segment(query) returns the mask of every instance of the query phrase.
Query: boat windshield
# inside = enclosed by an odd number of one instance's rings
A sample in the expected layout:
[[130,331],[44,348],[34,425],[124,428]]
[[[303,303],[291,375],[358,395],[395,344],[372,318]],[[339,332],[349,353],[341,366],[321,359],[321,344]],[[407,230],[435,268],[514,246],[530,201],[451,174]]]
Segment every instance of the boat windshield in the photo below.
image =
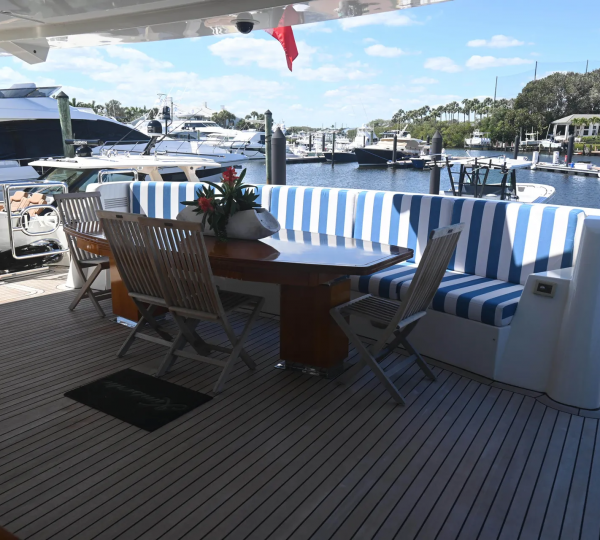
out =
[[[69,192],[85,192],[88,185],[92,184],[97,182],[99,169],[81,169],[59,168],[53,168],[42,176],[41,179],[67,183]],[[110,173],[105,178],[104,182],[133,181],[133,173]]]

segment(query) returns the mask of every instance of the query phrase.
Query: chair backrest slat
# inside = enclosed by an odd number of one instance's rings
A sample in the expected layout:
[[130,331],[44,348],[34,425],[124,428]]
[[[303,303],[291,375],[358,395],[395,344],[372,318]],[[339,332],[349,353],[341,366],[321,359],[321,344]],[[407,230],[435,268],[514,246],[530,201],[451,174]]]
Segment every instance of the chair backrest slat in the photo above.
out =
[[146,243],[152,255],[152,259],[165,300],[170,308],[181,308],[209,314],[220,317],[224,316],[223,310],[214,280],[206,247],[200,224],[180,221],[140,217],[139,224]]
[[399,314],[397,323],[426,310],[431,303],[445,274],[449,262],[454,252],[464,226],[461,222],[460,224],[444,227],[431,231],[430,237],[416,272],[413,278]]
[[119,272],[128,291],[133,294],[138,294],[162,299],[162,292],[153,267],[150,253],[147,248],[138,223],[140,215],[105,211],[98,211],[97,213],[112,251]]
[[89,234],[97,234],[102,233],[102,227],[96,212],[103,210],[102,209],[101,197],[99,193],[85,193],[73,193],[57,194],[53,196],[56,201],[60,217],[62,222],[65,227],[70,249],[78,260],[89,260],[97,258],[98,256],[79,248],[75,239],[68,234],[68,228],[75,229],[81,232]]

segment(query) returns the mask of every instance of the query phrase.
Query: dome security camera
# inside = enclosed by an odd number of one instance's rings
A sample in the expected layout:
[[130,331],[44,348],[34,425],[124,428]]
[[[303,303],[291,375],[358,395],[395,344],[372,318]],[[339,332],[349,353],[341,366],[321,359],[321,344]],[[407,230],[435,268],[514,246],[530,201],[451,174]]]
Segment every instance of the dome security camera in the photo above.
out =
[[258,21],[253,19],[250,13],[245,12],[239,14],[233,21],[238,31],[243,34],[249,34],[253,30],[254,26]]

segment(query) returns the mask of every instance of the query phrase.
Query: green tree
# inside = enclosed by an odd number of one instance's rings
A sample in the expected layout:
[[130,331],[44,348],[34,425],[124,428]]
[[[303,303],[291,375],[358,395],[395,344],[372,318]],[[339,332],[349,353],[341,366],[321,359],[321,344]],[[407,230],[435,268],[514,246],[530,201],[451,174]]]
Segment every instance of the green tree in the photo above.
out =
[[224,128],[229,128],[227,127],[233,126],[236,120],[236,116],[232,113],[224,109],[213,114],[211,118],[216,123],[220,126]]

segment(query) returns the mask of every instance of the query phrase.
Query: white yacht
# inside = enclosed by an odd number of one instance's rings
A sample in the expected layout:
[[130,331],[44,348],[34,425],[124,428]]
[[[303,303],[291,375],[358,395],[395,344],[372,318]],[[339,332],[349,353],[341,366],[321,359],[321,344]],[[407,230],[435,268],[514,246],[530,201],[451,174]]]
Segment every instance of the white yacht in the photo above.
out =
[[221,140],[217,143],[219,148],[237,155],[243,156],[248,159],[254,160],[261,159],[265,159],[265,132],[256,130],[246,130],[242,131],[237,131],[233,139]]
[[[174,182],[189,182],[191,188],[199,181],[206,179],[216,180],[222,169],[221,164],[201,157],[160,154],[142,155],[114,149],[99,155],[92,155],[89,146],[82,146],[75,158],[49,158],[32,161],[28,166],[15,166],[15,162],[0,162],[0,254],[0,275],[38,268],[48,264],[59,263],[66,252],[66,242],[52,196],[57,193],[89,191],[90,185],[137,181]],[[120,198],[103,198],[103,209],[117,211],[127,211]],[[193,197],[193,192],[185,197]]]
[[[5,160],[24,160],[63,155],[63,148],[57,100],[55,98],[61,91],[61,86],[40,87],[33,83],[13,84],[10,88],[0,90],[0,156]],[[92,109],[71,106],[70,111],[73,136],[81,139],[120,142],[127,144],[141,141],[145,144],[150,138],[113,119],[96,114]]]
[[393,156],[394,136],[396,137],[396,160],[402,160],[407,158],[420,156],[427,148],[427,142],[419,139],[412,138],[406,127],[402,130],[391,130],[384,132],[376,144],[367,145],[362,148],[358,147],[353,150],[357,156],[359,165],[387,165],[392,160]]
[[491,139],[487,135],[487,133],[482,132],[476,129],[472,134],[470,138],[466,138],[464,142],[466,148],[470,149],[485,150],[489,149],[492,144]]
[[375,134],[374,129],[367,125],[368,124],[364,124],[358,128],[354,139],[350,145],[354,148],[358,148],[363,147],[377,143],[378,139]]

